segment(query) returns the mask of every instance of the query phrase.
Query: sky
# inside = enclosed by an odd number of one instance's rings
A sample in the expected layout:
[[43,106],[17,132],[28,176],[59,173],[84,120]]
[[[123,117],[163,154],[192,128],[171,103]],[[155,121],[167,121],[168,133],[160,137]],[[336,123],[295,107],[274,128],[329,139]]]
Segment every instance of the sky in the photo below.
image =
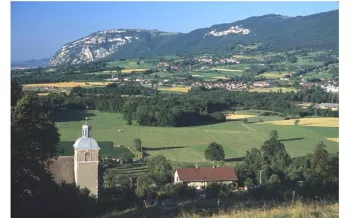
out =
[[100,30],[125,28],[154,29],[171,32],[181,32],[186,33],[199,28],[209,27],[215,24],[228,23],[254,16],[258,16],[268,14],[279,14],[287,16],[301,16],[338,9],[339,5],[338,2],[11,2],[11,61],[29,60],[33,59],[50,58],[65,44]]

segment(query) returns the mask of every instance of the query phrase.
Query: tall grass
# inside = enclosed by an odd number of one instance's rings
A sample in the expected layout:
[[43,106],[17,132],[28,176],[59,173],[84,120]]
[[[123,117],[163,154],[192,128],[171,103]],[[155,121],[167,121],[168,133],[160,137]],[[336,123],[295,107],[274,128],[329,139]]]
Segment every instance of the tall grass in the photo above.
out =
[[243,206],[238,205],[231,208],[227,210],[219,210],[219,212],[214,214],[213,215],[211,211],[203,209],[180,213],[179,218],[200,218],[205,217],[226,218],[230,217],[243,218],[275,218],[279,217],[288,218],[295,218],[299,217],[306,218],[312,218],[316,217],[321,218],[328,218],[339,217],[339,207],[338,203],[331,203],[331,204],[319,202],[304,203],[300,202],[296,202],[296,203],[292,205],[288,204],[280,205],[282,206],[272,207],[267,205],[259,208],[255,208],[251,209]]
[[206,217],[221,218],[227,218],[231,217],[238,218],[317,218],[331,218],[339,217],[339,207],[338,202],[321,201],[305,202],[297,201],[293,204],[289,203],[268,203],[261,205],[254,205],[236,204],[226,208],[219,208],[197,207],[193,205],[189,208],[183,205],[166,207],[167,206],[144,208],[142,209],[138,207],[129,209],[122,211],[112,211],[100,217],[100,218],[143,217],[150,217],[155,218],[160,217],[175,218],[202,218]]

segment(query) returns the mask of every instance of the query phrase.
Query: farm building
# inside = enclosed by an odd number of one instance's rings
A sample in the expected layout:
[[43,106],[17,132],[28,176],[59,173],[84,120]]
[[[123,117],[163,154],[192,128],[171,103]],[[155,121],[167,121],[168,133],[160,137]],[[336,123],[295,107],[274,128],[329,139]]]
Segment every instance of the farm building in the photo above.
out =
[[52,160],[52,164],[50,165],[49,169],[53,175],[55,182],[59,184],[63,182],[68,183],[74,183],[78,185],[82,188],[86,188],[89,189],[91,194],[98,196],[99,182],[98,176],[99,154],[100,149],[96,140],[92,138],[91,130],[92,126],[86,120],[86,123],[82,125],[82,137],[78,138],[75,142],[73,146],[74,150],[74,156],[61,156],[57,158]]
[[316,108],[325,109],[331,109],[333,111],[338,111],[339,109],[339,104],[335,103],[322,103],[320,104],[319,104],[315,106]]
[[253,87],[269,87],[270,85],[271,84],[267,81],[258,81],[253,83]]
[[179,168],[175,171],[174,180],[174,184],[178,183],[187,184],[188,186],[192,186],[197,189],[201,189],[211,183],[223,183],[230,184],[235,183],[237,187],[238,178],[233,168],[229,167],[195,167],[193,168]]

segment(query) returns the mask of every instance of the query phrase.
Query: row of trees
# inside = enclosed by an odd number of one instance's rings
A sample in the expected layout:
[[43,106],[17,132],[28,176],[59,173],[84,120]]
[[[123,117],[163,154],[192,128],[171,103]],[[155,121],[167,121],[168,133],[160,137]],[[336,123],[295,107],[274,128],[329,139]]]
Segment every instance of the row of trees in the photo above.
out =
[[157,91],[153,89],[145,87],[137,83],[133,82],[130,82],[125,84],[121,84],[115,83],[109,84],[105,87],[100,87],[88,88],[88,89],[80,87],[81,86],[72,88],[70,93],[73,95],[77,95],[81,96],[86,95],[94,95],[92,94],[101,95],[112,95],[116,96],[121,95],[139,95],[148,96],[156,93]]
[[[323,142],[319,143],[313,153],[303,157],[291,158],[286,150],[284,145],[278,138],[278,132],[275,130],[270,133],[270,138],[264,142],[260,149],[254,148],[247,152],[245,157],[243,163],[236,167],[236,171],[242,185],[249,186],[255,186],[262,185],[270,190],[270,195],[279,195],[288,190],[299,190],[299,194],[306,197],[315,196],[338,195],[339,179],[339,157],[338,153],[334,155],[329,154]],[[278,192],[271,191],[277,188]]]
[[[297,106],[297,102],[313,102],[317,103],[326,102],[339,102],[338,95],[326,92],[320,88],[314,87],[307,89],[301,89],[298,93],[291,92],[287,93],[277,92],[266,93],[238,92],[234,92],[223,90],[208,90],[200,88],[195,88],[191,89],[188,95],[179,95],[159,93],[151,89],[138,86],[127,85],[120,86],[113,84],[103,88],[96,88],[96,92],[89,89],[84,89],[80,87],[74,88],[70,95],[62,94],[52,94],[40,98],[41,107],[56,111],[70,109],[85,110],[86,108],[109,112],[122,112],[125,120],[130,124],[134,121],[143,126],[187,126],[226,121],[222,111],[252,109],[268,110],[278,112],[283,116],[292,118],[299,117],[313,116],[338,117],[338,111],[334,111],[315,108],[312,105],[305,109]],[[136,96],[122,97],[121,93],[133,94],[138,93],[142,95]]]

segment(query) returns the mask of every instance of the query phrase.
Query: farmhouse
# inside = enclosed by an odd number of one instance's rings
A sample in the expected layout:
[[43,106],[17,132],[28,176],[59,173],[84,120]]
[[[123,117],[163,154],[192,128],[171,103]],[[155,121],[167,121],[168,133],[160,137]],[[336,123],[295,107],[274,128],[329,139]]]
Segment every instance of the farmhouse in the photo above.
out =
[[238,178],[233,168],[229,167],[191,167],[187,168],[179,168],[175,171],[174,180],[174,184],[179,183],[186,184],[189,186],[195,187],[197,189],[202,189],[206,186],[211,183],[221,183],[230,184],[235,183],[237,187]]
[[338,111],[339,109],[339,104],[335,103],[322,103],[320,104],[319,104],[315,106],[316,108],[325,109],[331,109],[333,111]]
[[256,87],[269,87],[270,85],[268,81],[257,81],[253,83],[253,86]]
[[53,175],[55,182],[59,184],[63,182],[68,183],[74,183],[78,185],[82,188],[86,188],[90,190],[90,193],[98,197],[99,181],[98,171],[99,159],[99,151],[100,149],[96,140],[92,138],[91,130],[92,126],[86,120],[86,123],[82,125],[82,137],[78,138],[75,142],[73,146],[74,150],[74,156],[61,156],[56,159],[52,160],[52,164],[51,164],[49,169]]

